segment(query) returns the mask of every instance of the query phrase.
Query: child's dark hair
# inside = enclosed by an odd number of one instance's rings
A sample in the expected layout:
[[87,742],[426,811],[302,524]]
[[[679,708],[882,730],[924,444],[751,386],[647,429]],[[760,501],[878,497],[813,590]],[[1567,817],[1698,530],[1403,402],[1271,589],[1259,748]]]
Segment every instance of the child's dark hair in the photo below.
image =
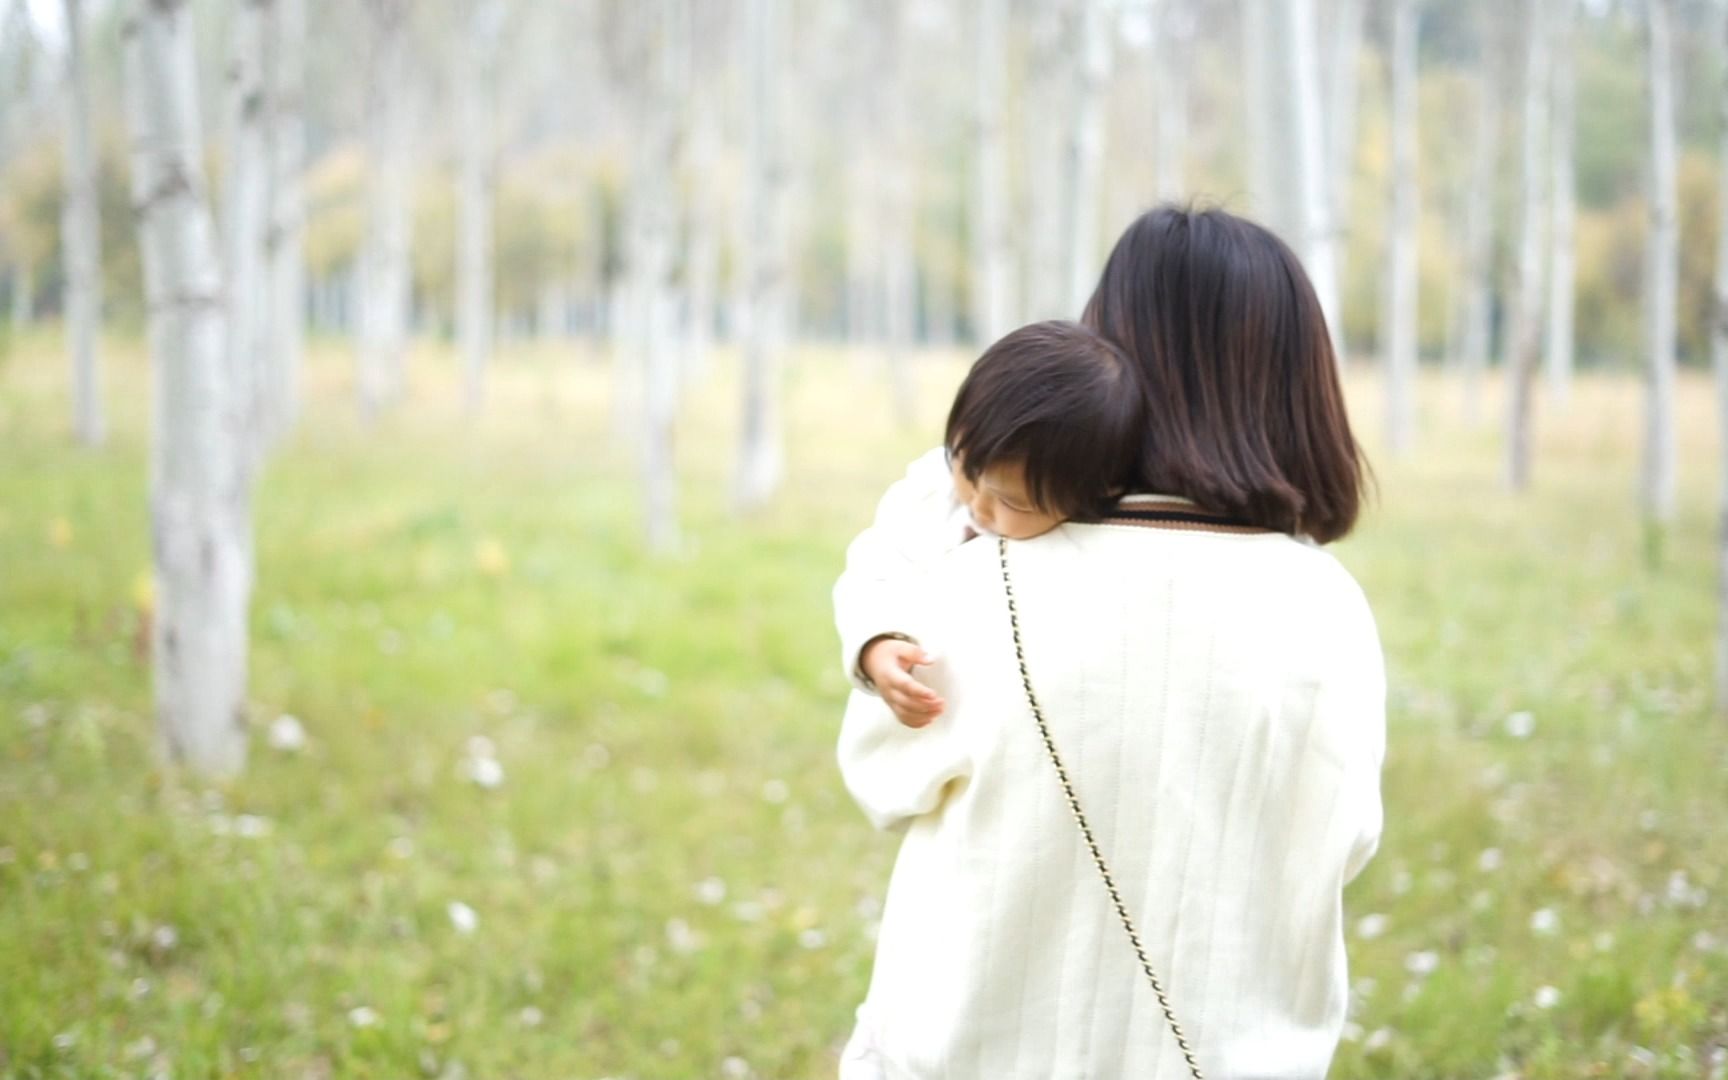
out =
[[1363,456],[1351,432],[1326,319],[1309,278],[1295,254],[1268,229],[1223,211],[1161,206],[1142,215],[1120,236],[1083,316],[1085,323],[1117,344],[1133,359],[1150,406],[1138,483],[1142,490],[1190,498],[1203,506],[1269,529],[1329,542],[1349,533],[1358,515],[1366,480]]
[[1144,439],[1144,398],[1127,356],[1106,338],[1074,322],[1046,321],[1015,329],[989,347],[976,361],[957,392],[946,426],[945,444],[950,457],[958,457],[963,474],[974,483],[991,465],[1013,463],[1023,467],[1026,493],[1039,510],[1069,519],[1085,520],[1099,517],[1131,485]]

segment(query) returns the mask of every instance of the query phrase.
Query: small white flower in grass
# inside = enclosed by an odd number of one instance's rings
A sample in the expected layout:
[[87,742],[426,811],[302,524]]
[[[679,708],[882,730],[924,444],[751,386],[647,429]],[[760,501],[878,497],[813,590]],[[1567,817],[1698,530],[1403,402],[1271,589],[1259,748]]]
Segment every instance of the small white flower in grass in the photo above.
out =
[[1534,732],[1535,728],[1535,719],[1532,713],[1525,711],[1513,712],[1506,718],[1505,727],[1507,734],[1514,738],[1521,739],[1529,739]]
[[1492,908],[1495,900],[1494,894],[1487,890],[1478,890],[1472,897],[1470,906],[1474,912],[1486,912]]
[[642,668],[634,680],[636,687],[645,695],[652,698],[663,698],[670,688],[670,678],[664,673],[654,668]]
[[472,934],[477,928],[478,924],[478,917],[475,911],[468,905],[460,901],[451,901],[447,906],[448,917],[457,932],[464,935]]
[[1698,952],[1710,954],[1719,951],[1722,947],[1722,942],[1716,935],[1707,930],[1699,930],[1691,940],[1692,947]]
[[353,1027],[362,1029],[374,1027],[380,1022],[380,1014],[370,1006],[361,1005],[352,1009],[348,1013],[348,1020]]
[[1629,1052],[1628,1057],[1634,1062],[1646,1068],[1654,1068],[1658,1061],[1658,1055],[1649,1049],[1642,1046],[1634,1046]]
[[1615,935],[1609,931],[1601,931],[1594,936],[1593,945],[1597,952],[1608,952],[1613,948],[1616,942]]
[[148,1058],[157,1052],[157,1044],[153,1037],[147,1035],[125,1045],[124,1053],[127,1058],[132,1059]]
[[233,821],[235,835],[245,838],[259,838],[269,835],[272,830],[272,824],[268,819],[257,815],[247,814],[240,814]]
[[1379,913],[1375,913],[1364,916],[1358,920],[1356,927],[1357,936],[1365,940],[1372,940],[1381,936],[1388,927],[1389,919],[1387,915]]
[[1557,913],[1551,908],[1542,908],[1533,912],[1530,921],[1530,927],[1533,932],[1550,936],[1558,931],[1560,921]]
[[495,758],[471,758],[465,765],[466,776],[479,787],[489,790],[498,788],[504,781],[504,771],[501,765]]
[[52,1042],[55,1048],[63,1052],[71,1050],[76,1043],[76,1037],[74,1033],[70,1032],[61,1032],[54,1036]]
[[1423,950],[1408,954],[1405,959],[1405,968],[1410,974],[1420,977],[1424,977],[1433,973],[1439,967],[1440,959],[1436,952],[1429,950]]
[[284,713],[271,722],[268,731],[268,744],[272,749],[286,753],[297,753],[305,748],[307,740],[306,732],[302,723],[296,716]]
[[751,1067],[743,1058],[736,1056],[729,1056],[721,1062],[721,1073],[730,1080],[743,1080],[751,1075]]
[[753,900],[744,900],[733,905],[732,912],[735,918],[742,922],[751,923],[759,922],[764,916],[764,907],[760,902]]
[[1539,1009],[1551,1009],[1561,1001],[1561,993],[1557,988],[1550,985],[1544,985],[1536,990],[1532,1000],[1534,1005]]
[[688,955],[696,950],[699,946],[698,936],[685,920],[681,918],[669,919],[666,925],[666,934],[669,947],[676,953]]
[[779,779],[769,779],[763,786],[762,793],[765,800],[772,804],[784,804],[790,796],[790,789],[784,781]]
[[1492,872],[1500,869],[1503,864],[1503,854],[1500,848],[1491,847],[1482,851],[1478,858],[1478,868],[1484,872]]
[[151,934],[151,944],[160,951],[167,951],[175,948],[178,943],[178,933],[172,925],[163,924],[154,928]]
[[698,901],[707,906],[716,906],[724,901],[727,891],[725,882],[718,877],[710,876],[697,884],[695,891]]
[[1413,875],[1407,869],[1400,869],[1394,873],[1390,886],[1394,895],[1401,896],[1406,895],[1411,889],[1414,883]]
[[1372,1032],[1363,1043],[1364,1049],[1369,1052],[1376,1052],[1390,1045],[1393,1038],[1393,1033],[1390,1028],[1381,1027]]
[[827,935],[819,928],[810,928],[801,931],[798,937],[799,944],[804,948],[810,950],[821,949],[827,942]]
[[518,1015],[518,1020],[521,1025],[530,1028],[537,1027],[544,1021],[544,1014],[538,1007],[530,1005],[523,1008]]

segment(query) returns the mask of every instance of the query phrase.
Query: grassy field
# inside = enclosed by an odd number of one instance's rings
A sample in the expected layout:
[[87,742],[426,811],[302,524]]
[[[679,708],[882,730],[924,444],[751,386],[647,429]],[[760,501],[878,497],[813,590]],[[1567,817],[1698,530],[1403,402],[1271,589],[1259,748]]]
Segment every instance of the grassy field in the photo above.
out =
[[[843,696],[827,599],[844,545],[909,458],[933,442],[957,365],[927,362],[920,425],[891,424],[884,381],[867,363],[812,353],[789,373],[790,478],[772,511],[739,521],[727,501],[737,391],[724,363],[691,390],[681,442],[685,552],[667,560],[643,553],[628,450],[612,438],[605,366],[567,351],[516,349],[503,358],[485,421],[463,421],[449,354],[429,347],[414,358],[415,399],[372,432],[357,425],[341,350],[319,350],[305,424],[268,469],[258,495],[259,580],[253,607],[254,750],[243,779],[214,786],[157,767],[140,615],[149,602],[144,433],[147,380],[137,344],[109,348],[113,444],[96,453],[70,445],[60,343],[46,334],[15,340],[0,364],[0,1075],[20,1077],[828,1077],[869,973],[871,935],[894,849],[846,801],[830,752]],[[1380,620],[1392,679],[1386,837],[1377,860],[1347,894],[1355,1002],[1335,1077],[1724,1077],[1728,1068],[1728,728],[1709,703],[1716,442],[1706,381],[1683,379],[1683,507],[1652,570],[1632,499],[1640,394],[1632,379],[1585,378],[1565,414],[1544,408],[1535,491],[1515,499],[1500,488],[1496,432],[1459,423],[1451,381],[1428,379],[1421,449],[1407,461],[1377,460],[1380,503],[1340,554],[1364,584]],[[283,713],[302,721],[304,748],[272,749],[267,732]],[[1375,444],[1378,387],[1353,385],[1359,424]]]

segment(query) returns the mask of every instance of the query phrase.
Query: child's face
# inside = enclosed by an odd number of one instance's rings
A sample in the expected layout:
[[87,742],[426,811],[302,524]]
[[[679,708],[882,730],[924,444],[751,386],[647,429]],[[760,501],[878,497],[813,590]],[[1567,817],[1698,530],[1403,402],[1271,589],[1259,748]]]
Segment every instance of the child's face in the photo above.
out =
[[959,455],[954,455],[951,464],[954,485],[957,496],[967,507],[973,519],[983,530],[1009,539],[1024,540],[1044,534],[1064,522],[1065,518],[1037,509],[1026,492],[1023,467],[1019,462],[994,464],[981,472],[976,483],[967,478],[961,466]]

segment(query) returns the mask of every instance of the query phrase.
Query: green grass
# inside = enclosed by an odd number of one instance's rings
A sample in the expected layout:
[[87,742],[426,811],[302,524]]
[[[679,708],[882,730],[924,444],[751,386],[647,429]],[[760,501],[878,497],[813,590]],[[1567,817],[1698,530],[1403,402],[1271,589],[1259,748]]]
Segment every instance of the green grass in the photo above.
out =
[[[17,338],[0,364],[0,1074],[12,1076],[709,1077],[741,1073],[767,1078],[828,1077],[869,973],[871,927],[894,851],[847,803],[830,756],[843,694],[827,599],[846,542],[908,459],[929,444],[958,368],[926,363],[923,426],[897,430],[880,376],[834,355],[804,355],[789,376],[790,476],[780,501],[760,517],[736,519],[726,497],[737,391],[726,363],[690,393],[682,436],[684,553],[662,560],[642,552],[630,453],[611,436],[605,365],[575,353],[519,348],[504,358],[486,420],[462,421],[448,353],[416,356],[417,399],[372,432],[357,426],[339,347],[319,348],[306,421],[261,481],[251,683],[257,733],[244,777],[216,785],[158,767],[140,632],[148,599],[144,367],[136,344],[110,343],[114,442],[96,453],[69,444],[60,342],[41,333]],[[1365,585],[1382,625],[1393,689],[1382,852],[1345,897],[1352,926],[1375,914],[1384,932],[1350,940],[1358,1001],[1336,1077],[1708,1076],[1728,1037],[1728,728],[1709,702],[1715,440],[1704,381],[1684,380],[1683,507],[1652,570],[1632,498],[1639,393],[1634,382],[1587,378],[1563,418],[1545,415],[1535,492],[1516,500],[1499,489],[1495,434],[1458,423],[1452,383],[1428,379],[1422,449],[1407,462],[1378,461],[1381,502],[1340,554]],[[493,742],[505,781],[489,791],[463,778],[469,739]],[[310,741],[300,754],[269,749],[264,727],[284,711],[303,719]],[[1364,428],[1378,416],[1375,386],[1353,386]],[[472,935],[452,924],[453,901],[478,914]],[[1508,716],[1533,716],[1529,738],[1509,734]],[[1432,974],[1411,974],[1412,956],[1435,953]]]

